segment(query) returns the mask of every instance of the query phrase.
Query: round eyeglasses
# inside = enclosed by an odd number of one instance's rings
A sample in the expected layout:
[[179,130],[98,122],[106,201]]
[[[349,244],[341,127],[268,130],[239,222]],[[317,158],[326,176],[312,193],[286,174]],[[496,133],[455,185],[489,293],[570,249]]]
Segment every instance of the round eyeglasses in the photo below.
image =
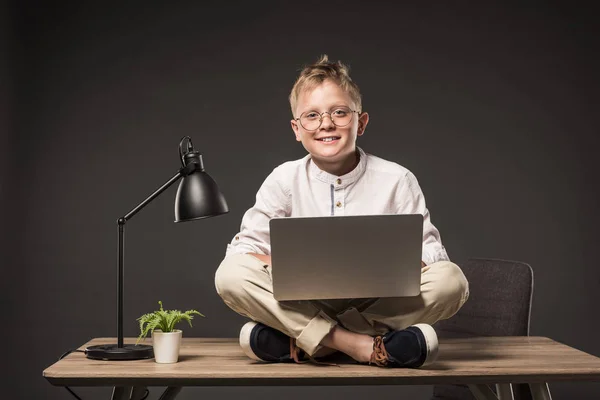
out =
[[332,123],[337,127],[346,127],[351,121],[354,113],[360,114],[360,112],[351,109],[347,107],[337,107],[327,112],[320,113],[316,111],[307,111],[302,113],[299,118],[295,118],[306,131],[315,131],[320,128],[322,123],[324,114],[329,114]]

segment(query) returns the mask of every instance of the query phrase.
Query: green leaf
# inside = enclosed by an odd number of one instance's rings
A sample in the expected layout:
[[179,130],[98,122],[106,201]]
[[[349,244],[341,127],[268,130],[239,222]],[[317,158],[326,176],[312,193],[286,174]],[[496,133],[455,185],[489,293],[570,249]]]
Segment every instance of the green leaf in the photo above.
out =
[[182,321],[187,321],[191,328],[192,325],[191,321],[196,315],[205,316],[196,310],[189,310],[184,313],[179,310],[164,310],[162,301],[158,301],[160,309],[151,313],[145,314],[138,318],[140,329],[140,334],[136,343],[145,338],[148,334],[153,332],[155,329],[159,329],[165,332],[171,332],[175,330],[175,326]]

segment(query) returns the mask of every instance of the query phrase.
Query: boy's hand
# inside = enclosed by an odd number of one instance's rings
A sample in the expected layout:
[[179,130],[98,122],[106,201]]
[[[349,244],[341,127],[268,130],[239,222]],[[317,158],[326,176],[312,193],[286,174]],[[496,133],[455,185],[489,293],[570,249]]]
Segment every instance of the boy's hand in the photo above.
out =
[[267,265],[271,265],[271,257],[270,255],[266,255],[254,253],[247,253],[257,258]]

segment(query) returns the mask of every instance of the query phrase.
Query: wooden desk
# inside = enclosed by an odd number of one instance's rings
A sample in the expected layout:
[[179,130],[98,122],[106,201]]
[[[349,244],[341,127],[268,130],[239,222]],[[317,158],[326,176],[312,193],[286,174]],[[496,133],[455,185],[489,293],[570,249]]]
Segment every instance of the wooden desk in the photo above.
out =
[[[162,399],[174,398],[182,386],[244,386],[337,385],[380,385],[401,384],[422,385],[445,384],[467,384],[478,399],[513,398],[510,383],[529,383],[535,399],[551,399],[546,382],[569,381],[600,381],[600,358],[588,354],[544,337],[482,337],[469,339],[448,339],[440,341],[439,357],[436,363],[425,369],[391,369],[343,362],[340,366],[322,366],[311,364],[277,364],[257,363],[245,356],[236,339],[198,338],[184,338],[178,364],[156,364],[154,360],[122,361],[113,362],[90,360],[81,352],[73,353],[44,370],[42,375],[52,384],[58,386],[114,386],[113,399],[128,399],[133,388],[135,399],[146,386],[169,386]],[[115,338],[99,338],[82,345],[81,351],[90,345],[113,343]],[[489,389],[489,384],[497,386],[498,397]],[[128,338],[125,343],[134,343],[135,339]]]

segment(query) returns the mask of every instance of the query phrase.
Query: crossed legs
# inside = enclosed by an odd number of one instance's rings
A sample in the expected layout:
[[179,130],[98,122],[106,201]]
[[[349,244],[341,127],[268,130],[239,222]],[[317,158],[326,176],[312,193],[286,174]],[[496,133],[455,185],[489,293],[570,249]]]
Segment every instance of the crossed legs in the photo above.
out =
[[234,254],[225,258],[215,273],[215,285],[218,293],[229,307],[240,314],[278,330],[295,339],[298,346],[309,355],[324,355],[332,349],[341,351],[358,361],[367,361],[372,350],[373,336],[382,335],[393,330],[401,330],[417,323],[432,324],[439,320],[448,318],[455,314],[468,298],[468,283],[459,267],[451,262],[443,261],[426,266],[422,271],[421,295],[415,297],[319,301],[290,301],[280,302],[274,299],[270,267],[249,254]]

